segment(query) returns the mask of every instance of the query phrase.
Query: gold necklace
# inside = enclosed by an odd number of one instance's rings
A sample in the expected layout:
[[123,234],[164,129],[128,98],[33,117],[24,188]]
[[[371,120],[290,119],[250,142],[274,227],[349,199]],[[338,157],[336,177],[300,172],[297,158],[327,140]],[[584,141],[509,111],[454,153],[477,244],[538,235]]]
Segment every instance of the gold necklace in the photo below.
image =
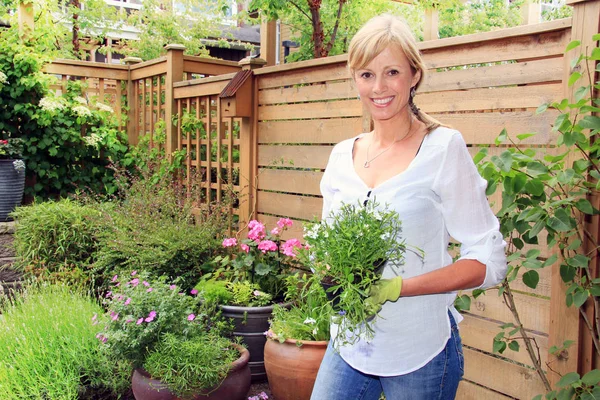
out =
[[369,150],[373,142],[373,138],[370,142],[367,148],[366,153],[366,159],[363,165],[364,168],[369,168],[372,161],[374,160],[386,152],[393,147],[395,143],[399,142],[407,138],[411,131],[412,127],[412,118],[411,116],[409,124],[409,128],[405,135],[400,138],[401,139],[396,139],[393,143],[370,159],[369,158]]

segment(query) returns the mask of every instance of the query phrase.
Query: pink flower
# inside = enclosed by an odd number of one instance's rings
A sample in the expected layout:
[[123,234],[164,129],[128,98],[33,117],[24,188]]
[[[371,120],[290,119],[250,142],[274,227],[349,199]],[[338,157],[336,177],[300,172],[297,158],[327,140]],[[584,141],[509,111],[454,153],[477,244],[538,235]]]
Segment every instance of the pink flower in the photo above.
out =
[[147,318],[144,319],[145,322],[151,322],[155,319],[156,315],[156,311],[150,311]]
[[101,343],[106,343],[107,339],[105,336],[99,333],[99,334],[95,335],[97,336],[95,337],[101,341],[103,342]]
[[124,298],[123,295],[119,295],[117,299],[119,301],[120,301]]
[[261,241],[258,245],[258,249],[265,253],[268,251],[277,251],[277,247],[278,248],[276,243],[270,240],[263,240],[265,241]]
[[105,297],[107,298],[112,296],[112,292],[110,291],[107,292]]
[[133,320],[132,319],[128,319],[124,322],[129,323],[133,322]]
[[302,248],[302,245],[298,239],[290,239],[281,245],[281,249],[285,256],[296,257],[297,254],[295,250],[297,248]]
[[291,219],[287,218],[282,218],[277,222],[277,226],[282,229],[285,227],[290,227],[293,225],[293,221]]
[[143,281],[142,284],[147,287],[151,285],[146,281]]
[[273,235],[279,235],[280,233],[280,228],[278,227],[276,227],[272,229],[270,233]]
[[111,312],[110,316],[111,314],[111,317],[112,321],[116,321],[118,319],[119,313],[115,313],[114,311],[112,312]]
[[140,318],[136,321],[136,324],[139,325],[144,321],[144,318],[142,317]]
[[153,288],[151,287],[147,289],[147,292],[152,292],[153,290]]
[[92,318],[92,325],[96,325],[98,324],[97,315],[98,314],[94,314],[94,316]]
[[130,281],[130,282],[133,287],[135,287],[139,284],[139,280],[140,279],[136,278]]
[[125,300],[124,305],[129,305],[132,299],[130,298],[129,298]]
[[170,285],[169,288],[171,290],[175,290],[176,289],[176,285]]
[[235,238],[227,238],[223,240],[222,245],[224,247],[232,247],[237,245],[237,239]]
[[250,248],[249,246],[245,244],[241,244],[240,246],[242,250],[246,252],[247,253],[249,253]]
[[255,241],[259,241],[261,240],[266,236],[265,231],[265,226],[261,223],[255,220],[251,220],[248,225],[249,229],[248,238]]
[[189,292],[193,295],[195,295],[199,292],[198,291],[197,289],[193,289]]
[[264,391],[260,393],[259,392],[258,397],[262,400],[268,400],[268,396]]
[[111,281],[112,282],[116,282],[118,278],[118,275],[114,275]]
[[193,314],[188,315],[187,319],[188,321],[192,321],[194,320],[196,316],[192,313]]
[[131,272],[131,276],[135,276],[137,274],[137,270],[136,272],[135,270]]

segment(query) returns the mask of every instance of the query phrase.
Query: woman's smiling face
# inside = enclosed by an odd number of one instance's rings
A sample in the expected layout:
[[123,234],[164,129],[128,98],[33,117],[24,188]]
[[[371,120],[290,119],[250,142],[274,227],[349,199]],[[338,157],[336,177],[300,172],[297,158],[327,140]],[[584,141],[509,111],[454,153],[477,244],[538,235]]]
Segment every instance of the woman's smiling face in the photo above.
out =
[[387,47],[366,66],[353,72],[361,100],[370,114],[374,121],[387,121],[393,119],[400,118],[410,111],[407,107],[409,99],[410,89],[419,81],[420,72],[414,73],[407,58],[399,46],[393,45]]

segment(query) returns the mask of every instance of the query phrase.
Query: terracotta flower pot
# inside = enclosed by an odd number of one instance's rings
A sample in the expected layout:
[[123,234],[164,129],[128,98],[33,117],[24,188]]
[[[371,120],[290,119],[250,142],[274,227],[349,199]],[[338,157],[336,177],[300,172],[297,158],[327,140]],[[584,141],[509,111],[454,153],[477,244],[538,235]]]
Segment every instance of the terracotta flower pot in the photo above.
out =
[[[264,351],[264,361],[270,388],[275,400],[309,400],[312,392],[318,370],[327,348],[328,341],[300,341],[289,339],[283,343],[273,340],[267,340]],[[298,347],[297,342],[302,343],[302,346]]]
[[[240,352],[240,356],[237,360],[233,362],[230,370],[227,376],[220,386],[216,390],[212,388],[201,392],[193,396],[193,400],[245,400],[250,388],[251,381],[250,369],[248,364],[250,356],[248,350],[241,346],[234,345]],[[134,396],[138,400],[178,400],[177,396],[170,392],[166,385],[158,380],[151,378],[145,370],[139,368],[134,371],[132,378],[132,388]]]

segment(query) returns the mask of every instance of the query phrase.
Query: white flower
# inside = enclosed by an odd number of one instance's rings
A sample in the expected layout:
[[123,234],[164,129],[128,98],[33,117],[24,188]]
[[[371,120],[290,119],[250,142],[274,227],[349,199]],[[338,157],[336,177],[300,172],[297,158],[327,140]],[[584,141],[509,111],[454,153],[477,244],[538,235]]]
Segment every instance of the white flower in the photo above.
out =
[[313,335],[316,335],[318,331],[318,327],[315,327],[312,332]]
[[315,223],[312,227],[308,228],[309,227],[304,227],[305,232],[304,237],[307,237],[313,239],[317,239],[319,233],[320,227],[320,225],[316,224]]
[[75,96],[73,100],[78,103],[83,104],[81,105],[86,105],[88,104],[86,99],[80,96]]
[[25,168],[25,164],[23,160],[18,159],[18,160],[13,161],[13,166],[16,171],[24,171],[26,167]]
[[40,106],[43,110],[52,112],[56,110],[59,110],[64,108],[64,104],[61,100],[60,98],[46,97],[45,97],[40,100],[39,104]]
[[111,113],[115,112],[114,111],[111,107],[105,104],[98,102],[96,104],[96,108],[101,111],[105,111]]
[[0,84],[7,84],[8,82],[7,76],[2,72],[0,70]]
[[90,136],[86,136],[82,138],[87,145],[91,147],[95,147],[97,149],[99,148],[99,144],[102,140],[101,136],[93,132]]
[[78,106],[76,106],[72,109],[74,113],[75,113],[79,116],[83,117],[90,116],[92,115],[90,110],[86,107],[82,105]]
[[310,318],[305,319],[303,323],[306,324],[315,324],[316,322],[316,320],[312,318],[308,317]]

